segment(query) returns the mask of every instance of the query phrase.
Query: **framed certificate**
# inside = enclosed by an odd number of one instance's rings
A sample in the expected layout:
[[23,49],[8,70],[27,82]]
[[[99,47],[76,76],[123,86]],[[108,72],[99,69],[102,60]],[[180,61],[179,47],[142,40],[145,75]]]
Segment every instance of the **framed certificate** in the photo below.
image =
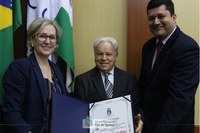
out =
[[127,95],[127,96],[116,98],[111,99],[103,101],[93,103],[89,104],[89,108],[90,108],[89,112],[90,122],[90,133],[134,133],[133,118],[132,113],[131,100],[130,95]]

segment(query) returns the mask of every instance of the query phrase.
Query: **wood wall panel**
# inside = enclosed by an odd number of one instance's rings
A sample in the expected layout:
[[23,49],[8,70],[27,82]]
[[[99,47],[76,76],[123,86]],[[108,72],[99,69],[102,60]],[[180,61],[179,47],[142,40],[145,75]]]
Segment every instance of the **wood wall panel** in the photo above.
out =
[[148,1],[146,0],[128,0],[127,5],[127,20],[128,18],[127,25],[127,67],[127,71],[131,73],[136,75],[138,78],[140,73],[141,59],[141,52],[143,44],[151,37],[152,37],[152,35],[149,30],[148,25],[146,13],[146,6]]
[[194,133],[200,133],[199,126],[200,125],[195,125],[195,128]]

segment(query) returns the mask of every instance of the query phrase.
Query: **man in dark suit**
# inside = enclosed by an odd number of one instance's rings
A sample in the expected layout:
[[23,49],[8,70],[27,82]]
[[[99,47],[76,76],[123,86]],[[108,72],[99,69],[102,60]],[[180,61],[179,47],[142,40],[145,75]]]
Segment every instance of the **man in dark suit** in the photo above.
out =
[[[155,36],[144,44],[142,54],[142,66],[141,73],[139,81],[140,92],[141,96],[140,103],[143,108],[144,118],[144,127],[143,129],[144,133],[194,133],[194,103],[195,95],[199,81],[199,47],[197,43],[190,37],[183,33],[180,29],[176,24],[176,15],[174,11],[174,3],[170,0],[152,0],[148,2],[147,10],[147,14],[149,23],[149,27],[151,31]],[[162,42],[161,50],[158,50],[156,46],[158,42]]]
[[[87,72],[80,75],[76,77],[75,84],[75,90],[74,92],[76,97],[82,100],[90,103],[105,100],[110,98],[114,98],[122,96],[129,95],[129,93],[132,97],[133,103],[135,103],[137,99],[136,95],[137,85],[137,81],[135,77],[136,76],[131,75],[115,66],[116,59],[118,55],[118,47],[117,42],[114,38],[110,37],[101,37],[103,38],[98,38],[94,43],[94,51],[96,67],[95,67]],[[110,91],[111,95],[112,96],[107,96],[106,90],[104,86],[107,86],[106,83],[104,75],[107,73],[108,74],[108,78],[112,85],[112,91]],[[141,130],[142,125],[141,121],[137,121],[139,122],[138,126],[137,133]],[[135,109],[136,114],[138,114],[137,117],[141,117],[138,113],[137,109]]]

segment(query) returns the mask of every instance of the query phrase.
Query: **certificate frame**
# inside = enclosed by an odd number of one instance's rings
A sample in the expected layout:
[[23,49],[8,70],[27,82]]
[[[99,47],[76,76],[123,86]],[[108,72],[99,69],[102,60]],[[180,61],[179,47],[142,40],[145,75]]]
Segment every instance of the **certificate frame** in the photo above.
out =
[[133,115],[131,100],[130,94],[126,96],[120,97],[106,100],[89,104],[89,108],[90,108],[89,112],[90,122],[91,120],[90,127],[90,133],[134,133],[134,126]]

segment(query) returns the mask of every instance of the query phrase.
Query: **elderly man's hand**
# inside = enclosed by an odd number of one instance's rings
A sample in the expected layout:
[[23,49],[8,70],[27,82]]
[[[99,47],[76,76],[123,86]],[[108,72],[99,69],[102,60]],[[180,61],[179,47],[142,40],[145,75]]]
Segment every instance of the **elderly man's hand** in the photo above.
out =
[[135,118],[135,128],[136,126],[135,132],[137,133],[141,133],[143,126],[143,122],[141,118],[141,114],[137,114],[134,118]]

